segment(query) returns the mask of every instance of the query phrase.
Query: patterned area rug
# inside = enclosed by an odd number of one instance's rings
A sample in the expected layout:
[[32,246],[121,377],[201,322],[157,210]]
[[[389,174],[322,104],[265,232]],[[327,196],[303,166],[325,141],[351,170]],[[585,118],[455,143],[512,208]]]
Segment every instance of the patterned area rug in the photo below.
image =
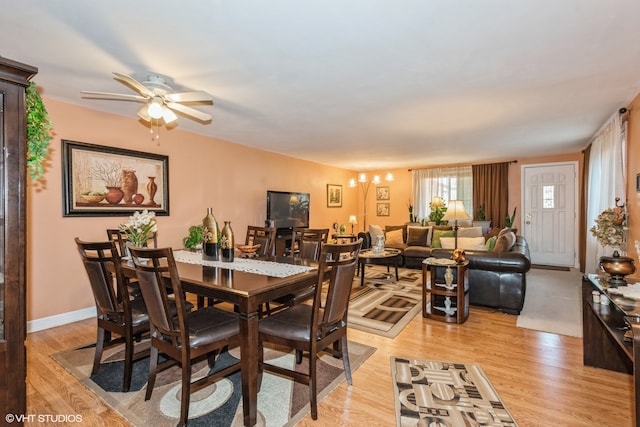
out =
[[[158,374],[151,400],[144,401],[149,362],[148,357],[134,363],[131,391],[122,394],[123,345],[105,351],[99,373],[90,377],[95,346],[91,345],[51,355],[55,360],[134,426],[175,426],[179,417],[180,404],[179,400],[181,370],[177,365]],[[229,376],[191,395],[188,426],[243,426],[240,371]],[[293,426],[310,411],[307,386],[265,372],[258,400],[258,415],[257,426]],[[323,354],[318,365],[318,379],[319,401],[325,397],[345,380],[342,360]],[[352,373],[374,352],[376,348],[349,341],[349,350]],[[293,367],[295,362],[293,353],[285,353],[270,348],[265,354],[265,359],[277,364]],[[216,363],[217,369],[227,366],[239,356],[239,349],[220,355]],[[193,368],[193,379],[203,375],[208,367],[205,359]],[[303,358],[303,363],[297,366],[297,370],[307,370],[308,358]]]
[[476,365],[438,361],[399,358],[391,356],[392,375],[396,397],[396,414],[397,426],[469,426],[516,427],[517,423],[507,409],[480,367]]
[[392,338],[396,336],[414,317],[421,309],[421,285],[422,275],[421,270],[399,268],[399,281],[395,280],[395,272],[392,267],[388,273],[386,266],[367,265],[365,269],[365,281],[364,286],[360,286],[361,280],[360,276],[354,277],[351,299],[349,305],[349,327]]

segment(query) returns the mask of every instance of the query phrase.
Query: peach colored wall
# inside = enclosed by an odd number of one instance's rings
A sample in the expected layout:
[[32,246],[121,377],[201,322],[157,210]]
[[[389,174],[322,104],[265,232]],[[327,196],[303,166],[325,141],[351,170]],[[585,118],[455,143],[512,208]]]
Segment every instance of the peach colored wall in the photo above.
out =
[[[309,192],[311,199],[310,226],[330,228],[333,222],[347,223],[349,215],[356,212],[358,202],[356,192],[348,187],[348,182],[355,172],[292,158],[182,131],[179,126],[171,131],[161,129],[159,143],[151,141],[148,129],[135,119],[113,115],[45,98],[45,103],[54,124],[54,138],[51,142],[50,157],[43,182],[30,183],[28,194],[28,248],[27,319],[33,320],[86,308],[94,305],[86,275],[72,239],[77,236],[85,240],[106,240],[105,228],[117,227],[127,217],[62,217],[62,179],[61,139],[169,155],[170,216],[158,216],[158,243],[162,246],[180,247],[190,225],[199,224],[211,206],[218,221],[230,220],[237,238],[243,240],[247,224],[263,225],[266,215],[266,193],[267,189]],[[326,187],[328,183],[343,185],[344,195],[342,208],[326,208]]]
[[[640,171],[640,95],[639,93],[627,108],[631,111],[628,122],[627,149],[627,206],[628,218],[627,220],[629,229],[628,234],[628,255],[637,260],[639,256],[634,247],[634,242],[640,239],[640,193],[636,192],[636,176]],[[636,276],[640,276],[637,271]]]

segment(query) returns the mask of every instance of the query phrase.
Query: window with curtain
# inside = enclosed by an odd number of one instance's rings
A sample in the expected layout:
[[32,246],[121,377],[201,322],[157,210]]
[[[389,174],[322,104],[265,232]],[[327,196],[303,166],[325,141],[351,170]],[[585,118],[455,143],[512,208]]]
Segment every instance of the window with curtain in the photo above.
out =
[[462,200],[466,211],[473,217],[473,189],[472,166],[458,166],[456,167],[448,167],[412,170],[413,202],[415,215],[419,220],[428,218],[431,211],[429,206],[434,196],[441,196],[447,205],[449,200]]

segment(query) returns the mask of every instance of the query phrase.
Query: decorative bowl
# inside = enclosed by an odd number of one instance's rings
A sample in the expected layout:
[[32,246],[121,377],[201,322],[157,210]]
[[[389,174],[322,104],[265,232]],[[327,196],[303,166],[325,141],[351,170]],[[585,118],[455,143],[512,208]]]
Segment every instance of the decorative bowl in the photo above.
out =
[[251,245],[239,244],[235,246],[243,253],[249,254],[254,253],[260,248],[261,244]]
[[81,195],[81,197],[85,200],[90,203],[98,203],[102,201],[105,197],[105,195],[103,194],[101,195]]

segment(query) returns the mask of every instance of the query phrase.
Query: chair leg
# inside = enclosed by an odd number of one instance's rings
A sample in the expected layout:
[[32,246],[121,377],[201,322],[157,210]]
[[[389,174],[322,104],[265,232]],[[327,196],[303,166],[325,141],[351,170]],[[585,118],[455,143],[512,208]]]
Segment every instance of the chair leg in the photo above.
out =
[[349,385],[352,385],[352,379],[348,351],[347,338],[344,334],[341,339],[342,354],[343,362],[345,373],[346,378]]
[[301,364],[302,362],[303,353],[302,350],[296,349],[295,352],[296,364]]
[[101,358],[104,346],[105,332],[104,328],[98,327],[97,329],[96,350],[95,348],[94,362],[91,374],[93,375],[97,373],[99,369],[100,365]]
[[158,350],[156,347],[152,346],[150,350],[150,363],[148,377],[147,387],[145,395],[145,401],[150,399],[155,383],[157,373],[158,361]]
[[191,367],[191,362],[189,358],[183,358],[182,365],[182,383],[181,400],[180,419],[178,425],[181,426],[185,426],[187,423],[190,398]]
[[130,330],[125,335],[125,361],[124,370],[123,385],[122,392],[128,392],[130,388],[132,373],[132,368],[134,349],[134,344],[133,337]]
[[311,352],[314,354],[310,354],[309,361],[309,394],[311,410],[311,415],[313,420],[317,420],[318,416],[317,411],[317,372],[316,365],[318,357],[317,353]]

